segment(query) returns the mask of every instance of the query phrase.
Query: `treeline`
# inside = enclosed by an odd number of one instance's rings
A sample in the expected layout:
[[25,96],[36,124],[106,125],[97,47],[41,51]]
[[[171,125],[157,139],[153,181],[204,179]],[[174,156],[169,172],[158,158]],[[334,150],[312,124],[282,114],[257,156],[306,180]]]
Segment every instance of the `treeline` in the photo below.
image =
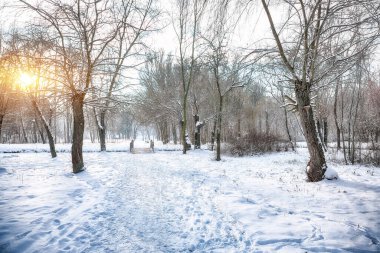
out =
[[[294,149],[296,141],[305,140],[310,156],[307,173],[309,181],[321,181],[327,168],[325,153],[329,146],[342,151],[345,163],[366,162],[379,164],[380,88],[378,61],[378,46],[380,35],[380,4],[377,0],[354,1],[323,0],[305,3],[298,0],[269,2],[264,0],[258,1],[238,1],[174,0],[170,10],[159,2],[150,0],[134,1],[68,1],[64,3],[57,0],[36,2],[20,0],[16,6],[4,7],[3,11],[17,11],[30,18],[13,27],[3,28],[0,34],[0,138],[3,143],[49,142],[53,157],[55,142],[72,142],[73,172],[79,172],[85,167],[82,154],[83,138],[100,143],[100,150],[105,151],[107,139],[135,139],[139,133],[150,139],[154,136],[165,143],[181,143],[185,154],[190,142],[197,148],[207,143],[216,150],[216,161],[221,159],[222,143],[226,143],[232,153],[240,155],[279,149]],[[268,33],[252,35],[252,44],[243,47],[236,41],[243,23],[253,24],[252,15],[257,8],[263,9],[260,25],[266,24]],[[172,27],[176,37],[174,54],[150,48],[147,42],[149,37],[164,27]],[[287,9],[280,18],[275,15],[281,9]],[[138,71],[137,78],[129,73]]]

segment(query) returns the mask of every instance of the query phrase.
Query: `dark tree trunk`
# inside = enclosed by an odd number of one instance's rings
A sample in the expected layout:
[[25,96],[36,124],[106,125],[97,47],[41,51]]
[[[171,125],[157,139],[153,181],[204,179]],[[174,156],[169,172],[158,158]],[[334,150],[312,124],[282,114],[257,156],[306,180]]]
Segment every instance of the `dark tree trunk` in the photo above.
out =
[[213,129],[211,133],[211,151],[215,150],[214,149],[215,139],[215,135],[217,122],[217,118],[215,118],[213,124]]
[[288,121],[288,113],[286,109],[287,108],[284,108],[285,120],[285,124],[286,130],[288,137],[288,139],[292,149],[292,151],[295,151],[295,148],[293,143],[292,140],[290,133],[290,131]]
[[337,148],[338,150],[341,149],[341,144],[340,137],[341,133],[340,128],[338,122],[337,107],[338,99],[339,85],[339,81],[338,81],[335,87],[334,105],[333,108],[334,120],[336,128],[337,144]]
[[[100,110],[99,119],[99,121],[96,115],[96,113],[95,116],[98,133],[100,143],[100,147],[101,151],[106,151],[106,128],[105,124],[106,110]],[[94,108],[94,114],[95,112],[95,110]]]
[[239,116],[237,124],[237,129],[238,127],[237,132],[237,137],[240,138],[241,136],[241,120],[240,116]]
[[176,145],[178,141],[177,138],[178,140],[177,135],[177,130],[175,124],[172,124],[172,131],[174,144]]
[[324,138],[323,142],[324,142],[326,148],[327,148],[328,138],[328,127],[327,120],[326,117],[323,121],[323,130]]
[[49,143],[50,151],[52,158],[56,157],[57,155],[56,153],[54,139],[49,126],[47,122],[43,116],[41,111],[38,106],[36,101],[34,100],[32,100],[32,104],[35,110],[43,125],[45,129],[48,139]]
[[0,114],[0,143],[2,143],[2,127],[4,116],[3,114]]
[[38,142],[37,128],[36,123],[37,122],[33,122],[32,126],[33,124],[33,142],[36,143]]
[[169,139],[168,124],[166,120],[164,120],[164,122],[162,124],[162,138],[163,144],[165,144],[169,143]]
[[265,135],[268,136],[269,134],[269,114],[266,110],[265,112]]
[[305,83],[300,82],[295,85],[296,96],[301,123],[304,133],[310,157],[310,160],[308,164],[307,172],[308,180],[312,182],[320,181],[324,178],[324,174],[326,170],[326,162],[323,149],[321,144],[318,139],[317,132],[315,126],[315,122],[313,114],[313,110],[310,104],[310,90],[306,87],[310,87]]
[[[291,146],[293,152],[294,150],[295,152],[295,149],[290,132],[288,118],[288,113],[286,107],[284,107],[285,124],[285,126],[289,142]],[[281,88],[281,94],[283,103],[285,104],[284,96],[283,91]]]
[[40,125],[39,125],[37,117],[36,116],[35,120],[39,135],[40,135],[41,140],[43,144],[46,144],[45,135],[44,137],[43,129],[41,129]]
[[183,101],[182,115],[181,128],[181,137],[183,148],[183,154],[186,154],[187,150],[186,132],[187,120],[187,98],[188,97],[184,96]]
[[71,155],[72,153],[72,163],[73,173],[77,173],[83,171],[84,169],[83,155],[82,150],[83,146],[84,124],[84,118],[83,107],[85,94],[81,93],[76,93],[72,98],[73,120],[73,136]]
[[217,123],[216,140],[217,144],[216,149],[216,161],[220,161],[221,159],[221,136],[222,118],[223,100],[223,96],[220,96],[219,101],[219,107]]
[[196,132],[195,130],[194,140],[195,138],[194,145],[194,149],[200,149],[201,144],[200,143],[200,131],[201,127],[198,125],[199,119],[199,115],[194,115],[195,126]]
[[72,119],[69,111],[69,107],[68,105],[66,112],[66,130],[65,141],[66,143],[70,143],[72,141],[71,136],[71,123],[72,123],[71,119]]
[[321,142],[322,148],[323,146],[324,151],[326,151],[326,148],[323,140],[324,140],[322,133],[322,127],[319,119],[318,118],[316,122],[317,126],[317,131],[319,138],[319,139]]
[[28,143],[28,140],[24,125],[22,118],[23,117],[20,118],[21,122],[22,131],[24,139],[24,143]]

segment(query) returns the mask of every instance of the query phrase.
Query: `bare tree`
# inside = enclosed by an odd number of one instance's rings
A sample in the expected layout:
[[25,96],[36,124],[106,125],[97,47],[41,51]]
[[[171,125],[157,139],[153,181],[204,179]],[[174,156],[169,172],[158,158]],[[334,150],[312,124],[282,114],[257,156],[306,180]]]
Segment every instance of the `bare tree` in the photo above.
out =
[[[233,32],[237,21],[236,16],[232,14],[230,9],[231,5],[230,1],[221,0],[215,2],[210,12],[215,16],[212,21],[208,30],[203,37],[207,45],[207,57],[206,61],[212,72],[217,93],[218,102],[216,114],[216,160],[221,161],[221,137],[222,123],[223,101],[230,91],[235,88],[243,87],[246,82],[249,82],[244,75],[243,69],[246,67],[240,57],[231,55],[231,48],[228,48],[228,43]],[[229,59],[231,56],[235,58],[231,64]]]
[[178,16],[178,23],[174,24],[179,44],[179,59],[181,71],[182,101],[181,137],[183,148],[183,154],[186,154],[187,149],[187,142],[186,138],[187,132],[186,130],[187,126],[187,110],[188,96],[193,79],[194,69],[196,62],[196,43],[199,37],[198,32],[202,16],[206,6],[207,0],[177,0]]
[[136,54],[135,48],[141,44],[141,39],[151,28],[159,13],[152,8],[152,0],[147,0],[145,4],[131,0],[122,0],[119,9],[121,21],[121,25],[117,32],[115,40],[110,48],[108,56],[110,59],[105,60],[104,64],[106,64],[109,69],[102,79],[100,88],[99,89],[101,93],[97,99],[105,102],[96,105],[100,108],[95,114],[96,125],[98,130],[101,151],[106,151],[106,145],[105,138],[106,136],[106,124],[105,120],[107,111],[113,106],[118,105],[112,97],[113,93],[116,88],[121,89],[120,84],[121,76],[121,72],[127,68],[125,64],[126,59],[131,56]]
[[[289,8],[289,17],[284,26],[282,33],[291,32],[285,28],[292,29],[292,35],[287,40],[282,38],[274,22],[266,0],[261,0],[275,41],[278,53],[289,74],[289,80],[294,87],[296,106],[298,112],[310,155],[307,171],[308,180],[313,182],[322,180],[327,167],[324,153],[316,129],[313,109],[311,103],[311,95],[313,91],[317,90],[323,79],[335,77],[331,73],[338,65],[343,67],[347,65],[347,61],[370,46],[378,36],[379,31],[374,28],[373,17],[365,12],[367,8],[376,1],[345,1],[321,0],[306,3],[302,0],[283,1]],[[332,38],[339,39],[341,48],[334,56],[322,54],[326,41]],[[366,27],[368,32],[365,36],[364,43],[351,44],[347,42],[351,34],[356,32],[359,27]],[[352,52],[347,57],[343,58],[345,52]],[[339,36],[344,32],[346,36]]]
[[59,57],[57,62],[62,70],[60,78],[67,88],[70,95],[73,114],[73,120],[72,151],[71,149],[73,172],[76,173],[80,172],[84,169],[83,154],[82,149],[83,145],[84,127],[84,113],[83,109],[85,98],[91,87],[93,75],[101,61],[105,51],[116,38],[119,30],[123,24],[122,20],[115,16],[115,11],[116,3],[105,1],[96,1],[90,2],[82,0],[78,0],[73,2],[63,3],[58,0],[50,0],[34,3],[24,0],[20,0],[24,5],[36,13],[48,24],[48,28],[52,39],[56,45],[56,52]]

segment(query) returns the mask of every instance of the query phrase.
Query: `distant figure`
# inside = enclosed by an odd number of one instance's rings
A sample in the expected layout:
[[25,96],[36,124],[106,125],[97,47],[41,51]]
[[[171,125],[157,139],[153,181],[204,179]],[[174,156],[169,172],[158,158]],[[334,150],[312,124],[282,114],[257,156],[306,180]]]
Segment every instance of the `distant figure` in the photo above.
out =
[[154,151],[154,141],[152,140],[150,140],[150,147],[152,151],[153,153]]
[[134,148],[134,140],[132,139],[130,143],[130,152],[132,152]]

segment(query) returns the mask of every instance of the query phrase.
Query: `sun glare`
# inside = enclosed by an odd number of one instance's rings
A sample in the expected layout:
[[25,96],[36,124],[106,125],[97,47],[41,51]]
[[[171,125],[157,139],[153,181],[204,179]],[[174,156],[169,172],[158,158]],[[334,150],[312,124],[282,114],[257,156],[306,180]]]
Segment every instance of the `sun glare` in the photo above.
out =
[[20,87],[25,90],[27,90],[34,82],[36,78],[34,78],[36,77],[27,73],[24,72],[20,74],[19,81]]

